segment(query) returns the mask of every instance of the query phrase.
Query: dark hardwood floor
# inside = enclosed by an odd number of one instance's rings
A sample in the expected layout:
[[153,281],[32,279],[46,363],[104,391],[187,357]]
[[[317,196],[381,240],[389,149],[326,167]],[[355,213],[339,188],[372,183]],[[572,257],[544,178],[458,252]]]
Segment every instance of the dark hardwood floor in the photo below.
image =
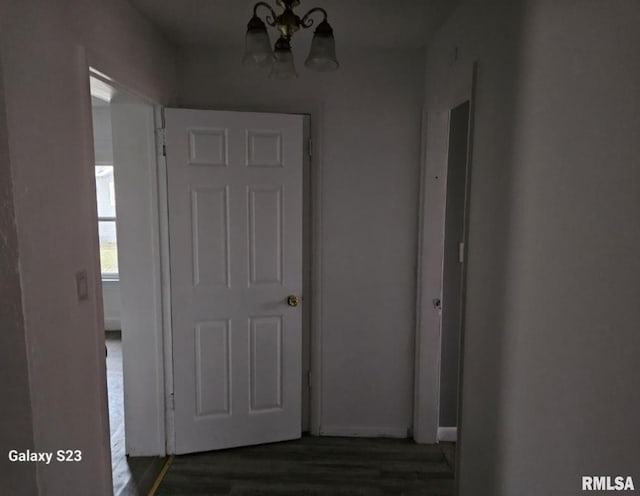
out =
[[305,436],[302,440],[191,455],[177,456],[156,492],[156,496],[276,496],[380,496],[384,495],[421,496],[451,496],[453,492],[453,445],[419,445],[407,440],[312,437]]

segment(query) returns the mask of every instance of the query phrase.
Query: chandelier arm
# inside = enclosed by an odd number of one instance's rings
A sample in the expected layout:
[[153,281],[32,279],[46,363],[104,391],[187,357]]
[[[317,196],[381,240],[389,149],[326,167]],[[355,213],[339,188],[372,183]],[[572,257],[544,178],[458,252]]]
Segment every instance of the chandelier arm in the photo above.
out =
[[254,16],[257,16],[257,12],[260,7],[264,7],[268,10],[271,15],[264,16],[266,21],[272,27],[276,25],[277,14],[271,6],[267,2],[260,1],[255,4],[254,9]]
[[317,12],[323,13],[323,21],[326,21],[328,17],[326,10],[319,7],[317,7],[310,10],[302,17],[300,25],[304,28],[311,28],[314,24],[314,20],[309,17]]

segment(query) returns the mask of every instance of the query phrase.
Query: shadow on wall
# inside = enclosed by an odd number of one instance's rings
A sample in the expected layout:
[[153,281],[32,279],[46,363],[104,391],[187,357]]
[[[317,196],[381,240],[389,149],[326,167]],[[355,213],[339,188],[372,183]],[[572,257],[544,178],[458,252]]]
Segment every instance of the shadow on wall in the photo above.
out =
[[[478,63],[472,127],[471,162],[471,204],[469,216],[469,246],[464,333],[462,345],[462,379],[459,445],[459,462],[456,477],[460,495],[495,496],[500,494],[504,468],[502,437],[506,420],[503,415],[504,405],[504,380],[508,366],[506,352],[510,323],[510,256],[513,240],[514,215],[511,206],[515,196],[513,171],[516,160],[519,84],[522,70],[519,58],[521,50],[524,3],[500,1],[491,9],[479,2],[468,2],[461,7],[438,37],[435,45],[441,50],[458,45],[462,57]],[[442,68],[449,62],[442,53],[438,60]]]
[[[15,222],[13,183],[9,157],[8,137],[5,108],[2,60],[0,60],[0,299],[2,303],[0,307],[0,377],[5,378],[11,376],[11,380],[0,380],[0,396],[3,400],[2,413],[3,427],[0,431],[0,446],[7,449],[16,449],[22,451],[34,449],[32,422],[32,412],[28,379],[28,358],[25,337],[25,325],[23,317],[22,290],[19,270],[18,241]],[[3,491],[7,494],[33,494],[37,493],[35,463],[9,463],[6,457],[0,463],[0,479]]]

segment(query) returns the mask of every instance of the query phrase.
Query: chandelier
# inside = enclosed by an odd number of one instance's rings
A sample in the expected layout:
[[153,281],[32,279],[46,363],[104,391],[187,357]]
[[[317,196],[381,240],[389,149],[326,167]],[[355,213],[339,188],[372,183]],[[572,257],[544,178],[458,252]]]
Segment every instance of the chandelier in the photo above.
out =
[[[270,70],[270,77],[278,79],[294,79],[298,77],[291,48],[291,39],[294,34],[301,29],[306,29],[314,26],[314,20],[310,17],[317,13],[322,14],[322,20],[315,29],[309,54],[305,62],[305,66],[310,69],[323,72],[336,70],[339,66],[335,52],[335,41],[332,28],[327,20],[327,13],[324,9],[317,7],[308,11],[302,18],[295,14],[293,9],[300,5],[300,0],[277,0],[277,4],[284,10],[279,16],[267,2],[255,3],[253,15],[248,24],[245,42],[245,52],[242,64],[249,65]],[[265,23],[258,15],[258,11],[261,7],[268,10],[265,20],[268,25],[277,29],[280,35],[273,49]]]

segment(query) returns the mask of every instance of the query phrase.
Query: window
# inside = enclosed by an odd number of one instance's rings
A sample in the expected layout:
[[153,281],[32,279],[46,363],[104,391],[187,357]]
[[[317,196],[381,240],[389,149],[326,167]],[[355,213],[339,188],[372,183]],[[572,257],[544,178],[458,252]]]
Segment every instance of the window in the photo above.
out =
[[117,252],[116,213],[115,193],[114,184],[114,169],[113,165],[101,165],[95,167],[96,188],[100,253],[101,270],[103,279],[118,279],[118,259]]

